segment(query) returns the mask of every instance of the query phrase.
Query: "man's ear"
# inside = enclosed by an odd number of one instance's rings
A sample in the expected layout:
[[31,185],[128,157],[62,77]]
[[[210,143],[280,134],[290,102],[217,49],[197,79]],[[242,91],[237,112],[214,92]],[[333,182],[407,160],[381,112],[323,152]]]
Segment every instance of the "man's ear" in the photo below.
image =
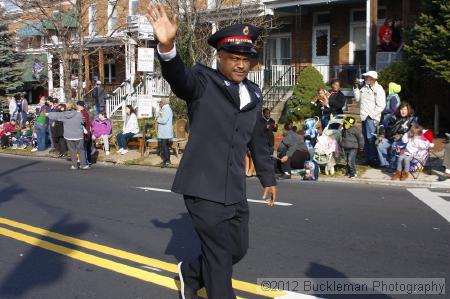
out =
[[222,56],[223,55],[222,52],[218,51],[220,52],[218,52],[215,54],[215,58],[219,64],[221,62]]

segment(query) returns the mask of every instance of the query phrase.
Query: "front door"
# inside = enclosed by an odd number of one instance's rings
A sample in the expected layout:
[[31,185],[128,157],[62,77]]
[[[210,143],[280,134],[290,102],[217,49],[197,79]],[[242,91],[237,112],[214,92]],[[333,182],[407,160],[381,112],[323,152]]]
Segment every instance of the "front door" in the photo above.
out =
[[330,25],[322,25],[320,26],[314,26],[313,30],[312,51],[312,63],[318,70],[322,75],[325,82],[329,82],[330,64]]

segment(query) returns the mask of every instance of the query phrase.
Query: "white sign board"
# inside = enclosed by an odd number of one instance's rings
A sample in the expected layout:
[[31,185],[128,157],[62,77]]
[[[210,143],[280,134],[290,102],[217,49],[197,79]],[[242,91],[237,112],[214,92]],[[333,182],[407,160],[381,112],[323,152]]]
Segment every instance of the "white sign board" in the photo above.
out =
[[139,16],[139,23],[138,27],[139,37],[141,39],[149,39],[153,40],[154,39],[153,28],[148,19],[146,16]]
[[138,119],[154,117],[153,116],[153,103],[152,96],[150,95],[139,95],[137,100],[138,100],[137,104]]
[[138,50],[138,71],[141,72],[153,72],[154,70],[154,50],[153,48],[149,48],[139,47]]

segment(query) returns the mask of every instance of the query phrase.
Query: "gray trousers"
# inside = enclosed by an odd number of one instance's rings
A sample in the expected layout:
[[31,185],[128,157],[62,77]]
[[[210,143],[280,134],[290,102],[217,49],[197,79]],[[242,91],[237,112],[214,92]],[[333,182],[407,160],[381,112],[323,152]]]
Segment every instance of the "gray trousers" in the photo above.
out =
[[85,152],[84,147],[84,141],[85,140],[82,139],[78,140],[67,140],[67,145],[71,155],[72,164],[74,167],[78,167],[77,153],[78,155],[79,153],[80,162],[81,166],[85,166],[87,165]]
[[446,169],[450,169],[450,143],[449,143],[445,145],[445,149],[443,161],[443,165]]
[[413,160],[413,156],[408,156],[404,154],[398,157],[397,164],[397,171],[402,171],[409,172],[411,161]]

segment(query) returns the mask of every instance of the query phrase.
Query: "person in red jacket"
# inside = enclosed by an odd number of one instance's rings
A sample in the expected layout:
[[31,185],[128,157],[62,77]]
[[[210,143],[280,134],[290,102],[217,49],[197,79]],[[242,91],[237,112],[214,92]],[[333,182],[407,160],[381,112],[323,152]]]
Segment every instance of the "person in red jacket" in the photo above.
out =
[[3,129],[0,129],[1,142],[1,146],[2,148],[9,147],[11,144],[11,138],[15,136],[16,134],[16,121],[15,119],[11,119],[10,122],[7,122],[3,124]]
[[387,52],[389,51],[393,51],[394,45],[393,47],[392,36],[392,32],[393,34],[392,28],[392,24],[393,24],[392,20],[388,19],[386,19],[384,23],[380,28],[378,33],[380,46],[382,50]]
[[91,147],[92,143],[91,132],[91,123],[89,115],[89,113],[85,108],[85,102],[83,101],[78,101],[77,103],[77,107],[78,111],[82,113],[83,116],[85,121],[84,126],[84,143],[87,163],[91,164]]

